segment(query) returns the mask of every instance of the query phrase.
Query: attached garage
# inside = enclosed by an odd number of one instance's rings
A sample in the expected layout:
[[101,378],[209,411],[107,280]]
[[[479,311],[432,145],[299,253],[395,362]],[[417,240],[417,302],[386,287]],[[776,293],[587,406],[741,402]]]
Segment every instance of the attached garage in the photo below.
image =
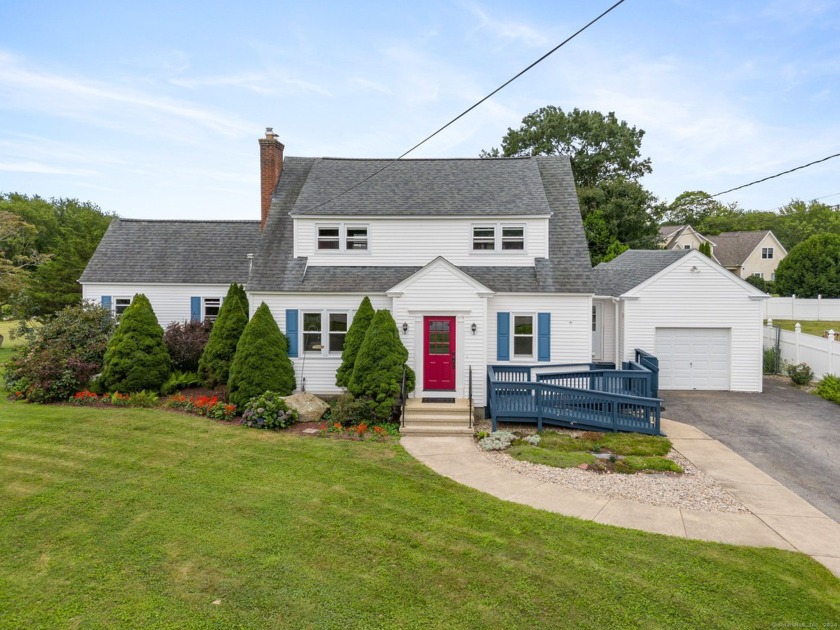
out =
[[731,330],[727,328],[657,328],[654,354],[658,357],[660,366],[660,378],[659,385],[661,389],[692,390],[730,390],[731,345],[730,340]]
[[659,383],[661,389],[761,392],[762,386],[762,327],[761,302],[769,296],[739,278],[696,250],[630,250],[608,263],[596,266],[597,291],[594,302],[602,316],[594,325],[593,336],[603,340],[604,350],[600,359],[617,362],[633,359],[636,347],[657,355],[660,367]]

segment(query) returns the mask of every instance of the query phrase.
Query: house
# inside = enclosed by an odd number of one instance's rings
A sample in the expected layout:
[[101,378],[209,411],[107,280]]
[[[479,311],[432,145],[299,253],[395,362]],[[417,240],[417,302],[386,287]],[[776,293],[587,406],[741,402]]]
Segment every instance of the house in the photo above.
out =
[[[334,381],[348,327],[364,295],[378,309],[390,309],[418,379],[414,397],[464,399],[472,392],[476,407],[484,407],[487,365],[588,364],[594,359],[619,362],[632,357],[634,346],[653,351],[660,347],[659,329],[689,330],[726,328],[730,377],[714,383],[722,389],[760,390],[760,373],[740,358],[754,345],[760,363],[761,315],[752,320],[752,298],[761,294],[695,251],[629,252],[592,271],[569,159],[563,156],[492,159],[436,159],[392,160],[291,157],[270,129],[260,141],[261,207],[260,222],[114,221],[81,279],[85,298],[97,300],[118,312],[136,291],[147,294],[161,322],[209,317],[230,282],[244,282],[252,312],[265,301],[287,338],[299,385],[316,394],[339,393]],[[743,319],[726,327],[722,318],[743,308]]]
[[177,221],[121,219],[114,218],[79,281],[83,290],[83,299],[96,301],[109,308],[118,316],[127,308],[136,293],[144,293],[149,299],[161,325],[165,327],[172,322],[214,320],[230,283],[247,283],[250,263],[248,256],[256,252],[260,231],[260,221]]
[[748,283],[738,278],[697,250],[629,250],[607,263],[602,263],[595,268],[596,293],[593,302],[593,354],[595,359],[618,363],[632,359],[635,347],[645,349],[659,358],[659,389],[695,389],[758,392],[762,391],[762,303],[768,296]]
[[702,243],[707,242],[713,245],[710,240],[695,230],[689,225],[667,225],[659,227],[659,239],[660,245],[663,249],[672,250],[681,250],[698,249]]
[[739,277],[745,279],[751,276],[756,276],[768,281],[775,280],[775,273],[779,263],[788,253],[771,230],[757,231],[725,232],[711,238],[714,242],[713,254],[721,265]]

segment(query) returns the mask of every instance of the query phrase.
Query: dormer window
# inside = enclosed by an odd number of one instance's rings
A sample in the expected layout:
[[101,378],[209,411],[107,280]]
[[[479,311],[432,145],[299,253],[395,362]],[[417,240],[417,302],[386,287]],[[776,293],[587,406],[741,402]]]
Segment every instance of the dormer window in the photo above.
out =
[[495,226],[475,226],[473,229],[473,250],[495,250]]
[[340,226],[318,226],[318,241],[317,246],[318,250],[340,250]]
[[523,251],[525,247],[525,225],[487,224],[485,225],[473,225],[472,230],[472,248],[473,252],[488,251]]
[[339,224],[317,225],[317,251],[363,251],[368,250],[368,226],[339,223]]
[[524,250],[524,226],[502,226],[502,250]]

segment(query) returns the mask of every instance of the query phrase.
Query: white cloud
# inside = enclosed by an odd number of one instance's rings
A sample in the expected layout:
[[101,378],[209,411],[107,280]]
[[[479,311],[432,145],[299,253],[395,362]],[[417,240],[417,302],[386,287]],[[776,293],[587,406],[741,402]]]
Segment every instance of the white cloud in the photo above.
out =
[[549,42],[549,38],[542,33],[536,28],[528,24],[516,21],[507,17],[497,18],[492,16],[479,3],[471,2],[464,5],[479,21],[474,30],[488,33],[506,42],[517,42],[529,47],[545,47]]
[[206,87],[219,88],[227,88],[232,87],[244,89],[259,94],[276,94],[282,92],[281,87],[292,87],[299,91],[317,94],[324,96],[332,96],[328,90],[312,82],[301,79],[279,72],[244,72],[237,74],[220,75],[195,78],[177,78],[168,80],[174,85],[190,89]]

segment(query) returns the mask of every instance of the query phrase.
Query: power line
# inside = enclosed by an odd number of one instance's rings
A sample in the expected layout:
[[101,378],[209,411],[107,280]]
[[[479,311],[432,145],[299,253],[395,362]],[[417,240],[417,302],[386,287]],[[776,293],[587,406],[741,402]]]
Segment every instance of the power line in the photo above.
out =
[[550,56],[604,17],[624,2],[625,0],[618,1],[549,51],[508,80],[435,131],[396,158],[386,164],[362,180],[331,198],[313,207],[306,209],[306,212],[310,212],[330,203],[365,183],[411,153],[476,108]]
[[709,196],[715,197],[751,186],[786,174],[812,166],[819,163],[824,162],[837,157],[840,157],[840,152],[826,157],[788,170],[750,182],[746,184],[738,186]]

